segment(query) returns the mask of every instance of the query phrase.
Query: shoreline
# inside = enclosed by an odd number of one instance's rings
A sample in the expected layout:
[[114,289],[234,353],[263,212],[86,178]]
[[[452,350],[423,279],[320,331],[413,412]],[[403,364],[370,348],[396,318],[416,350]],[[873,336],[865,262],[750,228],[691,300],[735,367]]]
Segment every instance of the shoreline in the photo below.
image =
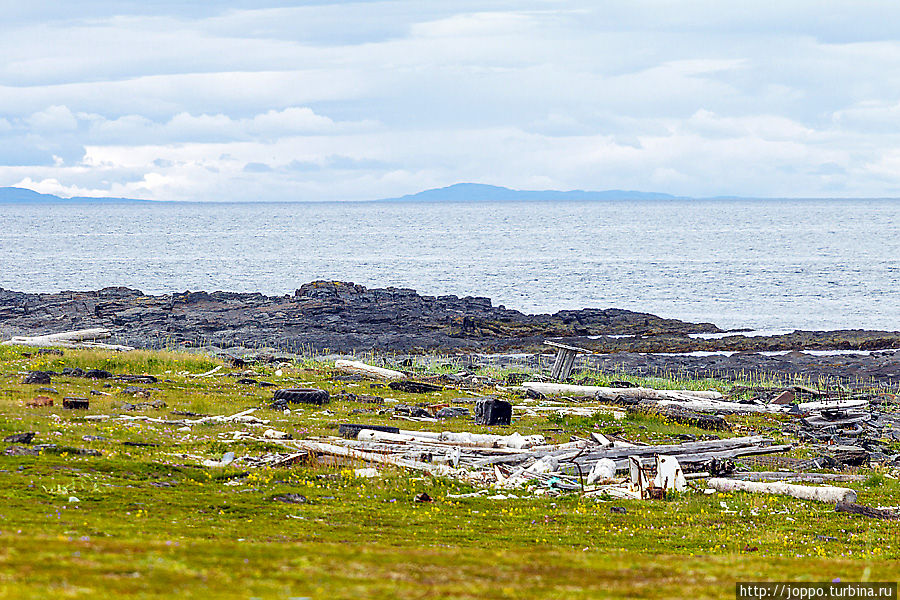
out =
[[354,355],[365,353],[403,355],[537,355],[550,352],[544,342],[549,339],[584,348],[593,354],[581,358],[584,365],[636,375],[673,371],[699,377],[749,371],[787,376],[828,377],[886,382],[900,381],[900,332],[853,329],[829,331],[724,331],[712,323],[694,323],[621,309],[562,310],[552,314],[527,314],[496,305],[485,297],[427,296],[405,288],[368,288],[348,282],[316,281],[302,285],[293,295],[268,296],[258,293],[208,292],[150,295],[125,287],[110,287],[94,291],[33,294],[0,289],[0,339],[98,327],[112,329],[115,343],[142,348],[172,348],[211,347],[231,357],[243,353],[337,354]]

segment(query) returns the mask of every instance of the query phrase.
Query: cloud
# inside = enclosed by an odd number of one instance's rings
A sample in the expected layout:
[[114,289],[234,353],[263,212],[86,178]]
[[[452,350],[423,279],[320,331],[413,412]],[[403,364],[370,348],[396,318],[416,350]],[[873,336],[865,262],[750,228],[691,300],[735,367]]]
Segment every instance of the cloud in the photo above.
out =
[[76,118],[66,106],[53,105],[41,111],[33,113],[27,120],[27,124],[31,130],[39,133],[54,132],[69,132],[74,130],[78,127],[78,122]]
[[198,3],[87,0],[76,9],[61,1],[12,7],[0,29],[0,186],[25,182],[52,192],[188,200],[363,199],[399,195],[466,180],[523,188],[640,189],[690,195],[891,195],[899,193],[900,79],[891,76],[900,57],[900,37],[891,25],[900,15],[900,4],[794,0],[763,6],[691,0],[674,5],[663,0],[616,0],[599,4],[572,0],[474,1],[418,3],[396,0],[344,3],[337,0]]
[[242,170],[245,173],[264,173],[271,172],[273,169],[268,165],[264,163],[254,162],[249,163],[245,164]]

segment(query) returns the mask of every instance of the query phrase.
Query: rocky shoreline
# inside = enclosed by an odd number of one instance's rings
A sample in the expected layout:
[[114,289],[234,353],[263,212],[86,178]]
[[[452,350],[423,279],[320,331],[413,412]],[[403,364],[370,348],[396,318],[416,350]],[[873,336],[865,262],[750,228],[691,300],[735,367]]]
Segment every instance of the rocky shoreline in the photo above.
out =
[[[547,352],[544,340],[551,338],[591,350],[599,355],[589,358],[599,366],[640,374],[655,370],[677,370],[698,374],[745,370],[900,381],[900,336],[900,332],[852,330],[820,332],[796,331],[790,334],[752,337],[727,334],[711,323],[693,323],[620,309],[587,309],[532,315],[494,305],[489,298],[421,295],[414,290],[398,288],[370,289],[349,282],[317,281],[303,285],[291,295],[267,296],[258,293],[198,292],[152,295],[131,288],[115,287],[94,291],[35,294],[0,289],[0,340],[17,335],[34,335],[101,326],[116,331],[115,342],[142,348],[209,346],[221,348],[271,348],[290,353],[347,353],[438,354]],[[810,356],[800,350],[833,351],[872,351],[864,355]],[[699,351],[732,353],[709,356],[671,356],[658,353],[687,353]],[[713,339],[690,337],[697,334],[721,334]],[[788,352],[780,356],[764,356],[757,352]]]

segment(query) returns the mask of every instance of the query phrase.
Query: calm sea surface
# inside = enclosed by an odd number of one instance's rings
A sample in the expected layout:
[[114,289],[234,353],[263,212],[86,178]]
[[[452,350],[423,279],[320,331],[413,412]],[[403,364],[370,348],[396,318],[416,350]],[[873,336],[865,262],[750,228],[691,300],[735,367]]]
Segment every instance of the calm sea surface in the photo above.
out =
[[373,287],[409,287],[430,295],[448,294],[489,296],[495,303],[528,312],[553,312],[563,308],[618,307],[695,321],[711,321],[723,327],[828,329],[840,328],[900,329],[900,201],[645,201],[449,204],[413,203],[74,205],[29,206],[0,204],[0,287],[22,291],[90,290],[119,284],[152,293],[192,290],[260,291],[269,294],[291,293],[303,283],[319,278],[351,281]]

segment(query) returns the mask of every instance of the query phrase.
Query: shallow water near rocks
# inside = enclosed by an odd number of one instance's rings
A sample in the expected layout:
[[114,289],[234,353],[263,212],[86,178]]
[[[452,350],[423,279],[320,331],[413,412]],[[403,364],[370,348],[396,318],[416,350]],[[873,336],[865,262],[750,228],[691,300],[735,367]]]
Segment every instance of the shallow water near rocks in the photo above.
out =
[[618,307],[692,321],[711,321],[724,328],[789,329],[900,329],[900,200],[744,200],[662,201],[450,203],[121,204],[101,205],[0,206],[0,286],[19,291],[44,292],[123,285],[154,293],[190,290],[220,290],[285,294],[316,278],[351,281],[371,287],[411,287],[423,294],[479,295],[524,312],[554,312],[561,309]]

